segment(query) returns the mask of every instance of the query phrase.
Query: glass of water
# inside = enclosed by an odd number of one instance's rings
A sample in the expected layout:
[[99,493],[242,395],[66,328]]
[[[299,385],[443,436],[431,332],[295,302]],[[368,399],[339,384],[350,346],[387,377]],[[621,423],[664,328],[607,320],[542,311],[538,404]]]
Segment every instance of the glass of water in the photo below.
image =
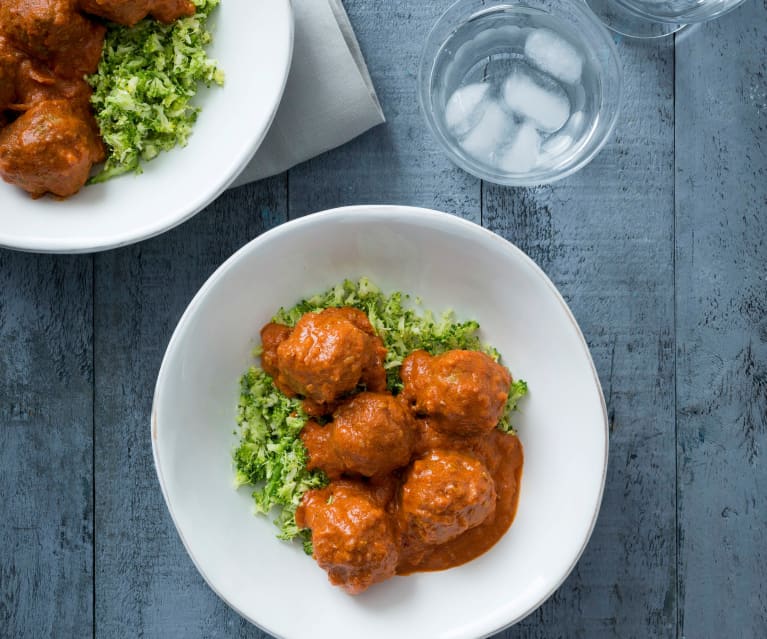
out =
[[740,5],[745,0],[586,0],[589,6],[595,13],[611,30],[630,37],[641,38],[653,38],[667,36],[690,24],[704,22],[718,17]]
[[593,159],[606,142],[615,125],[621,102],[622,73],[617,52],[607,31],[584,3],[577,0],[521,0],[517,1],[459,0],[439,19],[426,40],[419,71],[419,98],[426,122],[450,158],[467,172],[491,182],[513,186],[527,186],[553,182],[577,171]]

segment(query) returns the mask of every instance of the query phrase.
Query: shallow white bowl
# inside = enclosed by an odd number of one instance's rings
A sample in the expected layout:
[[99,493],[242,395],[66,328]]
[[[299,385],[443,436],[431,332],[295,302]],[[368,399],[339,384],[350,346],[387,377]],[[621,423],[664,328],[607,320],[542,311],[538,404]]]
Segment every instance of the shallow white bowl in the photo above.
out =
[[33,201],[21,190],[0,180],[0,246],[38,252],[76,253],[108,249],[132,243],[161,233],[183,222],[215,199],[234,179],[252,157],[266,134],[278,107],[285,86],[293,49],[293,18],[289,0],[224,0],[208,19],[214,39],[209,51],[226,73],[225,87],[201,88],[195,101],[202,109],[188,145],[162,154],[144,165],[144,173],[125,175],[102,184],[86,187],[64,202],[48,197]]
[[[152,437],[156,467],[166,502],[187,550],[208,584],[239,613],[275,636],[299,639],[473,638],[487,635],[523,618],[550,596],[574,567],[589,538],[598,513],[606,471],[608,435],[603,395],[586,343],[568,307],[546,275],[518,248],[483,228],[444,213],[396,206],[360,206],[319,213],[282,225],[252,241],[223,264],[200,290],[179,322],[160,369],[153,406]],[[325,575],[298,545],[277,541],[271,519],[255,517],[249,489],[234,490],[231,457],[239,375],[252,363],[250,352],[257,342],[259,329],[279,309],[345,279],[365,275],[387,291],[400,290],[421,296],[425,307],[438,311],[452,307],[461,319],[477,318],[484,338],[497,347],[514,375],[528,380],[531,392],[514,418],[526,455],[518,513],[510,531],[487,554],[465,565],[446,571],[394,578],[354,598],[329,584]]]

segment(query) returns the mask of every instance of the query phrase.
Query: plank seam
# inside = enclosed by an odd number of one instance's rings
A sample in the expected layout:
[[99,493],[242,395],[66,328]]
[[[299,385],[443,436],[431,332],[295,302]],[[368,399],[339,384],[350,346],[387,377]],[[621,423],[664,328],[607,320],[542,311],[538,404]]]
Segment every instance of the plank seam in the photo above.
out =
[[674,514],[675,568],[674,577],[675,599],[675,633],[676,639],[680,639],[681,630],[680,625],[680,578],[679,497],[679,470],[678,466],[679,452],[678,425],[678,394],[677,390],[678,382],[677,350],[678,326],[677,297],[677,265],[676,261],[677,249],[677,163],[676,140],[677,106],[676,96],[677,34],[673,35],[672,91],[673,109],[673,140],[672,144],[673,158],[673,177],[672,192],[673,196],[672,255],[673,327],[673,366],[674,382],[673,386],[674,430],[675,453],[674,458],[675,471]]
[[91,276],[92,292],[91,301],[92,305],[91,322],[91,334],[92,346],[91,350],[92,362],[92,467],[92,637],[96,639],[96,516],[96,400],[96,309],[96,255],[91,255]]

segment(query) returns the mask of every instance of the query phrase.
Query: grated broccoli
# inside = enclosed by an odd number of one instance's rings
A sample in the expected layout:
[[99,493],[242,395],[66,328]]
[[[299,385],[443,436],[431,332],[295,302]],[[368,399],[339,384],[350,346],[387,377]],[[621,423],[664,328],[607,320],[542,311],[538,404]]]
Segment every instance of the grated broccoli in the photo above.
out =
[[[301,400],[287,397],[275,387],[270,376],[253,366],[242,378],[237,420],[240,427],[240,442],[234,454],[237,486],[252,485],[256,487],[253,495],[258,513],[267,514],[274,507],[282,508],[275,524],[280,528],[279,538],[287,540],[298,536],[303,540],[305,551],[311,555],[311,542],[307,531],[300,530],[295,521],[295,511],[304,493],[309,489],[326,485],[328,479],[319,471],[308,472],[305,467],[306,451],[298,435],[308,419],[301,407]],[[300,302],[290,309],[280,309],[272,321],[293,327],[304,313],[332,307],[352,306],[366,312],[374,328],[388,350],[385,362],[388,389],[396,394],[403,386],[398,372],[404,358],[415,350],[423,349],[434,356],[452,349],[481,350],[497,360],[501,357],[496,349],[482,342],[477,334],[480,325],[475,321],[456,322],[452,310],[435,317],[430,311],[421,309],[418,298],[409,306],[410,297],[399,292],[386,295],[365,277],[356,282],[347,280],[325,292]],[[512,383],[508,401],[498,427],[502,432],[513,433],[510,417],[520,399],[527,394],[527,384],[521,379]],[[257,348],[253,355],[261,354]]]
[[97,72],[86,79],[94,90],[91,100],[102,137],[107,147],[107,160],[101,172],[91,178],[90,183],[98,183],[131,171],[142,173],[141,162],[151,160],[161,152],[186,145],[200,109],[190,103],[201,83],[223,85],[224,74],[215,61],[208,58],[204,49],[213,39],[206,27],[207,18],[221,0],[193,0],[197,10],[195,14],[166,25],[147,18],[132,27],[110,24]]
[[515,432],[511,423],[511,413],[517,410],[519,400],[528,394],[528,386],[526,381],[522,380],[513,380],[507,402],[497,428],[506,433],[513,433]]
[[295,521],[295,512],[303,495],[307,490],[324,486],[328,481],[322,472],[306,470],[306,451],[299,437],[299,433],[308,419],[301,407],[301,401],[284,395],[274,385],[270,376],[256,367],[252,367],[241,377],[241,394],[238,406],[237,421],[240,428],[240,442],[234,454],[236,471],[235,486],[250,485],[256,486],[253,496],[257,513],[267,515],[275,505],[282,508],[276,523],[280,529],[278,537],[288,540],[300,535],[306,543],[310,540],[308,535],[300,531]]

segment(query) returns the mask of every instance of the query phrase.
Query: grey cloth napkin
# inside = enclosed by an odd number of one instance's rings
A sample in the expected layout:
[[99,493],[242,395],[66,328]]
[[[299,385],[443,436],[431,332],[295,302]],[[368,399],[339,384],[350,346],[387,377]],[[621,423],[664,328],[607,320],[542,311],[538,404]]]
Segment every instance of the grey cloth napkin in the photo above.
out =
[[356,38],[341,0],[292,0],[295,22],[295,37],[292,63],[283,98],[273,123],[264,141],[251,162],[231,185],[238,186],[280,173],[297,164],[347,142],[367,130],[386,121]]

